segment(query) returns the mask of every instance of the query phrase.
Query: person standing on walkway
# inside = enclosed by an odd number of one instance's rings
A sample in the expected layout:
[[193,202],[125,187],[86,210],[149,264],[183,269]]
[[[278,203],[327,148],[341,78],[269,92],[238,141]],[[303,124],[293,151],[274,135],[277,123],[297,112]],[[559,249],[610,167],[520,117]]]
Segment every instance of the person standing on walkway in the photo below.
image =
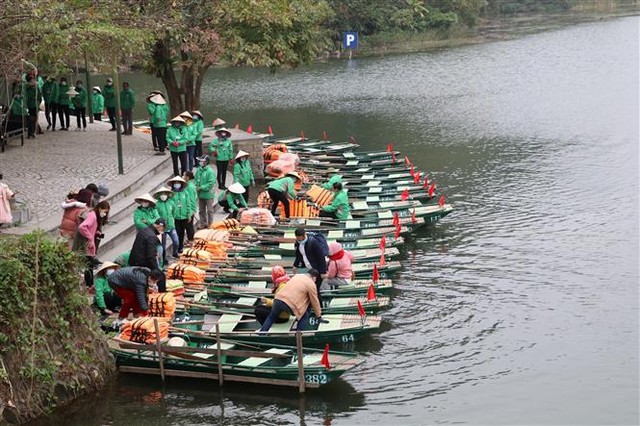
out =
[[132,116],[133,109],[135,105],[135,93],[131,90],[128,82],[122,82],[123,89],[120,93],[120,106],[124,132],[123,130],[123,135],[132,135],[133,126],[132,121],[133,117]]
[[304,330],[308,324],[309,312],[309,306],[311,306],[317,318],[321,321],[322,311],[315,283],[319,276],[318,271],[311,269],[304,274],[297,274],[290,278],[285,286],[278,291],[275,295],[274,302],[269,315],[260,329],[260,332],[267,332],[283,311],[295,316],[298,321],[297,326],[297,330]]
[[92,88],[92,100],[91,111],[95,121],[100,121],[104,110],[104,97],[101,90],[97,85]]
[[0,174],[0,227],[4,224],[11,224],[13,220],[11,210],[10,201],[14,198],[16,193],[11,190],[3,181],[2,183],[3,176],[4,175]]
[[58,85],[53,76],[48,76],[44,84],[42,91],[42,95],[44,100],[45,110],[45,117],[48,124],[47,126],[47,130],[51,129],[55,131],[56,121],[57,108],[56,106],[58,89]]
[[192,125],[193,127],[192,131],[195,137],[195,158],[202,157],[203,153],[202,147],[204,123],[202,113],[198,110],[196,110],[191,112],[194,121]]
[[218,188],[222,190],[226,189],[226,175],[229,162],[233,157],[233,148],[230,131],[226,129],[220,129],[215,132],[217,139],[212,142],[209,147],[211,154],[216,160],[217,170]]
[[194,181],[199,205],[199,229],[208,228],[213,221],[216,178],[216,173],[209,165],[209,157],[206,155],[198,158],[199,167],[196,168]]
[[[138,230],[129,257],[129,266],[136,266],[145,267],[153,270],[157,269],[161,270],[163,265],[162,260],[162,253],[161,236],[164,232],[166,225],[165,219],[159,218],[150,225]],[[165,292],[166,284],[164,278],[159,280],[158,287],[161,292]]]
[[195,165],[195,135],[193,132],[193,118],[189,111],[185,111],[179,114],[185,120],[185,124],[182,129],[182,130],[186,139],[187,163],[187,170],[192,171]]
[[154,151],[157,151],[156,155],[165,155],[165,151],[167,146],[167,122],[169,113],[169,109],[165,99],[161,94],[157,93],[150,97],[147,103],[147,108],[150,118],[152,141]]
[[70,123],[70,112],[69,103],[70,105],[69,91],[70,89],[67,83],[67,78],[62,77],[59,84],[58,89],[58,94],[56,104],[57,104],[58,116],[60,120],[61,130],[67,131]]
[[147,193],[143,195],[135,198],[134,200],[138,205],[133,214],[133,219],[136,229],[139,230],[153,224],[156,219],[160,218],[159,212],[156,208],[156,199]]
[[113,84],[113,78],[107,78],[105,86],[103,88],[102,92],[104,99],[104,104],[112,127],[111,127],[110,131],[116,131],[116,90]]
[[240,150],[236,156],[233,171],[234,182],[240,183],[244,187],[245,191],[243,195],[247,204],[249,201],[249,187],[255,184],[255,179],[251,164],[249,160],[250,154],[242,150]]
[[195,199],[186,188],[188,183],[181,177],[177,176],[170,179],[167,183],[172,189],[174,194],[173,199],[175,206],[174,217],[176,230],[179,242],[177,252],[181,252],[184,246],[184,242],[185,232],[189,222],[192,218],[196,209],[196,201]]
[[173,192],[168,187],[162,187],[153,194],[153,195],[157,202],[156,207],[161,218],[165,219],[167,224],[162,235],[162,247],[163,251],[162,255],[163,263],[167,264],[166,246],[167,240],[167,236],[169,236],[172,242],[172,256],[175,258],[179,257],[178,252],[179,242],[177,233],[175,227],[175,205],[173,199]]
[[142,267],[123,267],[112,273],[107,278],[108,284],[123,301],[118,317],[121,320],[126,319],[131,311],[135,317],[148,315],[148,308],[147,293],[150,291],[154,292],[158,290],[158,281],[165,276],[160,270],[152,270]]
[[296,199],[295,182],[301,180],[300,176],[295,172],[288,172],[285,176],[275,180],[268,184],[267,191],[272,201],[271,212],[274,216],[279,203],[282,203],[284,209],[285,217],[290,218],[289,198]]
[[27,84],[25,89],[26,95],[26,103],[30,124],[29,128],[32,134],[28,134],[28,138],[35,138],[35,134],[39,131],[38,120],[39,105],[42,98],[41,93],[37,85],[37,81],[35,77],[31,75],[27,75],[26,80]]
[[75,90],[78,94],[73,97],[72,99],[76,113],[77,128],[76,131],[80,131],[82,126],[82,130],[86,131],[86,115],[87,97],[87,93],[83,86],[82,81],[78,80],[75,87]]
[[[195,178],[193,172],[186,170],[182,176],[187,184],[185,189],[193,201],[195,206],[197,203],[197,192],[196,187],[194,182]],[[187,224],[186,228],[187,240],[192,241],[195,234],[194,220],[195,222],[195,208],[194,213],[190,218]]]
[[[171,126],[167,129],[166,140],[171,153],[174,176],[181,176],[187,169],[186,138],[182,129],[183,125],[185,124],[185,120],[179,116],[175,116],[171,121]],[[180,163],[180,171],[178,168],[178,159]]]

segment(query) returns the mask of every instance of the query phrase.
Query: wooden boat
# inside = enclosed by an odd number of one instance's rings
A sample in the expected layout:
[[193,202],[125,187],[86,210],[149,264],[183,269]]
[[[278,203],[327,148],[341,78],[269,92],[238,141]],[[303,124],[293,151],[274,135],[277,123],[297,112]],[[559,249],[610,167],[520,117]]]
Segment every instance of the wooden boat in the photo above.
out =
[[[234,234],[230,236],[230,241],[234,243],[240,243],[249,245],[235,251],[245,256],[251,256],[255,255],[260,256],[266,253],[270,254],[295,255],[295,238],[294,231],[289,230],[283,237],[270,235]],[[380,247],[381,237],[377,238],[364,238],[356,240],[337,240],[334,238],[327,238],[328,242],[335,241],[339,241],[345,250],[375,249]],[[396,238],[392,235],[386,235],[386,247],[398,247],[403,244],[404,240],[402,236]]]
[[[343,244],[346,249],[344,242],[349,241],[356,241],[362,238],[380,238],[389,234],[393,235],[396,234],[396,226],[384,226],[386,227],[344,229],[340,228],[331,230],[321,229],[317,231],[323,234],[328,241],[337,241]],[[242,234],[238,232],[232,232],[230,239],[232,242],[235,237],[242,241],[257,241],[267,243],[295,242],[295,228],[280,228],[274,227],[269,229],[261,228],[259,235],[255,238],[247,237],[247,234]],[[407,225],[400,225],[400,234],[404,234],[412,231]],[[375,211],[370,214],[382,213],[383,211]],[[394,214],[391,213],[391,219]]]
[[[175,336],[181,333],[187,338],[192,340],[209,341],[215,340],[217,334],[222,339],[249,341],[267,344],[295,344],[297,321],[293,316],[288,322],[273,324],[272,328],[266,333],[259,333],[260,324],[251,315],[227,311],[221,311],[202,315],[190,315],[176,316],[173,323],[173,332]],[[353,342],[373,331],[378,331],[381,321],[381,317],[376,315],[369,315],[362,317],[356,314],[323,314],[321,321],[314,316],[310,316],[305,330],[301,332],[304,345],[315,345],[329,343],[346,343]]]
[[[202,285],[185,285],[186,290],[185,294],[201,292],[204,288],[210,294],[230,292],[236,294],[270,297],[272,296],[272,285],[270,280],[254,280],[240,281],[232,283],[213,282],[207,283],[206,287]],[[375,281],[371,279],[356,279],[345,285],[340,286],[336,289],[328,290],[322,292],[322,296],[360,296],[371,291],[376,295],[388,293],[393,287],[391,279],[382,279]]]
[[[244,313],[253,314],[256,307],[260,305],[262,296],[249,295],[229,292],[210,293],[205,290],[199,293],[188,292],[184,294],[184,299],[178,301],[178,306],[182,305],[184,310],[190,313],[203,313],[218,309],[233,310]],[[355,296],[321,295],[320,301],[322,306],[323,314],[341,314],[345,313],[356,314],[359,312],[358,301],[365,312],[371,314],[379,311],[389,306],[391,299],[387,296],[377,296],[369,301],[365,294]],[[194,298],[193,296],[202,296],[203,292],[206,296],[206,299],[200,297]]]
[[[109,345],[119,371],[125,373],[144,374],[218,380],[221,384],[225,382],[242,382],[258,384],[302,387],[299,378],[303,377],[302,389],[309,388],[316,388],[331,382],[364,362],[363,358],[355,353],[332,351],[325,353],[321,349],[303,348],[270,344],[224,340],[206,340],[198,341],[183,339],[187,346],[173,346],[165,342],[160,345],[135,343],[121,340],[111,339]],[[176,342],[175,337],[168,342]]]

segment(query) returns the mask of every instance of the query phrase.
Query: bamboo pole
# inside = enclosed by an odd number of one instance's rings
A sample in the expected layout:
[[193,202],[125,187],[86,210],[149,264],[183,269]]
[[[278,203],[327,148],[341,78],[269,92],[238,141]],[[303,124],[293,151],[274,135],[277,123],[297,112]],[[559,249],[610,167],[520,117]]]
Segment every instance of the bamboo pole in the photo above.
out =
[[154,318],[154,325],[156,336],[156,349],[158,353],[159,362],[161,378],[163,382],[165,381],[165,377],[163,357],[162,350],[161,340],[160,336],[158,320],[157,318]]
[[217,351],[218,371],[219,385],[222,386],[224,381],[223,371],[222,366],[222,360],[221,339],[219,327],[219,323],[216,323],[215,328],[216,326],[216,339]]
[[304,365],[303,359],[302,340],[302,336],[301,331],[297,330],[296,333],[296,345],[298,361],[298,375],[299,393],[305,393]]

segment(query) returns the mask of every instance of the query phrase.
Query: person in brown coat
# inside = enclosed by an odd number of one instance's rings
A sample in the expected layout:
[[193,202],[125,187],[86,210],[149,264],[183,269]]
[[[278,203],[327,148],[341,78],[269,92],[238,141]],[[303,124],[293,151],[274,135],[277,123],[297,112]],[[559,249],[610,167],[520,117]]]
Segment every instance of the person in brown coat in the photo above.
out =
[[298,321],[297,330],[303,330],[308,321],[309,313],[309,306],[311,306],[317,318],[321,320],[322,312],[318,297],[315,281],[320,275],[318,271],[314,269],[309,269],[307,273],[294,275],[282,289],[276,293],[272,309],[259,332],[265,332],[269,330],[282,311],[287,312],[295,316]]

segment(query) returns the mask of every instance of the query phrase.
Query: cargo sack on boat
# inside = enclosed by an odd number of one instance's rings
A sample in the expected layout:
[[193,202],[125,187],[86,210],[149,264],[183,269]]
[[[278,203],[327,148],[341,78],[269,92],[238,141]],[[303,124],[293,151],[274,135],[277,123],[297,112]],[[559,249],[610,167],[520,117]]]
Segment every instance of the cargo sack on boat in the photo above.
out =
[[319,186],[314,184],[306,193],[306,194],[313,202],[322,207],[329,205],[333,201],[334,193]]
[[259,208],[270,209],[272,202],[272,201],[267,191],[263,191],[258,194],[257,201],[257,205]]
[[210,241],[229,241],[229,231],[225,230],[203,229],[196,232],[193,239],[198,239]]
[[156,342],[156,335],[154,323],[154,319],[158,320],[159,337],[161,341],[168,339],[169,329],[169,322],[164,318],[146,317],[142,317],[126,323],[123,325],[121,333],[119,337],[120,339],[138,343],[142,343],[151,344]]
[[166,288],[167,292],[170,292],[174,294],[174,296],[179,296],[183,294],[184,294],[185,290],[184,288],[184,284],[182,280],[174,279],[169,279],[167,280],[166,281]]
[[256,224],[272,226],[276,224],[276,220],[268,209],[264,208],[250,208],[243,211],[240,215],[240,223],[244,225],[251,224]]
[[195,266],[176,263],[169,266],[167,270],[167,279],[179,279],[184,282],[191,283],[204,283],[205,277],[205,271]]
[[[307,200],[293,200],[289,202],[290,217],[301,218],[313,218],[319,216],[320,209],[314,206],[308,205]],[[285,214],[284,209],[280,208],[280,217],[285,220]]]
[[149,304],[149,315],[155,317],[161,317],[170,320],[175,312],[176,308],[176,302],[174,294],[170,292],[163,293],[154,293],[149,295],[148,306]]
[[192,245],[192,249],[204,250],[211,254],[211,260],[219,260],[227,258],[227,252],[230,244],[225,242],[219,241],[210,241],[199,239],[195,239]]
[[223,219],[225,220],[213,222],[210,226],[209,228],[215,230],[237,230],[240,228],[240,224],[238,220],[234,219]]

